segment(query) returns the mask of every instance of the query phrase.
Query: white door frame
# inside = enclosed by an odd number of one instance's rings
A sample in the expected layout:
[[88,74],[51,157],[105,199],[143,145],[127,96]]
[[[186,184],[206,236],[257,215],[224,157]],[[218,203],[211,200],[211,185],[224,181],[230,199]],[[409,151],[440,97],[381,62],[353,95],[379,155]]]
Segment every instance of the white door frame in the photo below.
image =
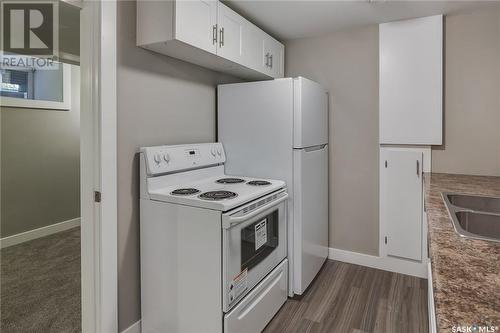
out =
[[[93,0],[85,0],[82,7],[81,18],[81,170],[81,222],[82,240],[81,244],[82,266],[82,333],[114,333],[118,331],[117,286],[117,213],[116,110],[116,0],[97,1]],[[101,193],[101,201],[96,203],[95,192]]]

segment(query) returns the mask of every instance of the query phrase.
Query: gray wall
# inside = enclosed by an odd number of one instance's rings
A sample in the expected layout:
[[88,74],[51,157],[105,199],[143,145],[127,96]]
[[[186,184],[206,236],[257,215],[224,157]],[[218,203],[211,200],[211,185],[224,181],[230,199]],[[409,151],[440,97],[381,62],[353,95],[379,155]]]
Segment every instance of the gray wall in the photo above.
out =
[[[135,2],[119,1],[118,6],[118,220],[119,302],[119,327],[121,332],[140,318],[138,168],[137,150],[140,146],[214,141],[216,134],[216,84],[238,80],[184,62],[146,51],[135,46]],[[376,255],[378,250],[378,26],[369,26],[319,37],[295,40],[286,43],[286,76],[302,75],[322,83],[330,92],[330,141],[332,154],[330,164],[330,202],[331,246],[352,251]],[[493,83],[490,91],[499,91],[498,83]],[[483,124],[473,127],[478,134],[482,131]],[[476,83],[463,80],[462,84],[473,87]],[[447,121],[455,116],[447,111]],[[470,97],[472,103],[478,98],[476,94]],[[446,148],[453,144],[447,137]],[[458,153],[452,153],[453,158],[461,158]],[[447,26],[455,21],[449,19]]]
[[438,147],[432,151],[432,172],[443,172],[465,174],[492,175],[500,176],[500,10],[494,11],[484,11],[450,16],[446,17],[445,108],[445,129],[444,146]]
[[151,145],[192,143],[216,141],[216,87],[217,83],[236,82],[235,78],[227,77],[212,71],[165,56],[149,52],[135,46],[135,21],[136,9],[135,2],[119,0],[117,29],[118,37],[118,71],[117,75],[118,111],[118,253],[119,330],[122,331],[140,319],[139,228],[139,167],[137,154],[139,147]]
[[370,26],[320,37],[293,40],[285,43],[286,50],[285,69],[286,76],[304,76],[320,83],[330,92],[329,108],[330,112],[330,236],[330,247],[377,255],[378,251],[378,77],[378,26]]
[[79,154],[80,132],[80,68],[72,65],[71,111],[10,108],[1,107],[1,227],[1,236],[4,237],[79,217],[80,213],[80,159]]
[[[379,201],[378,184],[379,175],[378,164],[378,26],[374,25],[319,37],[299,39],[286,42],[285,76],[306,76],[323,84],[330,92],[330,144],[332,153],[330,163],[330,247],[377,255],[379,226],[378,205]],[[432,156],[432,172],[459,173],[500,176],[500,10],[483,11],[450,15],[445,19],[445,138],[443,146],[433,147]]]

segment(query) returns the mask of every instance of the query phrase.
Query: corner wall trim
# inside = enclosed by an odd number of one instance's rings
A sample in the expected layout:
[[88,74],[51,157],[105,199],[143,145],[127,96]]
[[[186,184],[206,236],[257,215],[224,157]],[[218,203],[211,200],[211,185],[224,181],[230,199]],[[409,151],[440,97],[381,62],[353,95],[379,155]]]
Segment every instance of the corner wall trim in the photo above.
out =
[[133,324],[121,332],[124,333],[141,333],[141,320],[139,320]]
[[35,229],[21,233],[5,237],[0,240],[1,245],[0,248],[4,248],[25,242],[38,238],[44,237],[49,235],[67,230],[75,227],[80,226],[80,217],[73,219],[57,223],[47,226]]
[[349,263],[378,269],[427,279],[427,261],[423,261],[422,263],[409,261],[402,259],[387,257],[382,257],[370,255],[333,248],[329,248],[329,259]]

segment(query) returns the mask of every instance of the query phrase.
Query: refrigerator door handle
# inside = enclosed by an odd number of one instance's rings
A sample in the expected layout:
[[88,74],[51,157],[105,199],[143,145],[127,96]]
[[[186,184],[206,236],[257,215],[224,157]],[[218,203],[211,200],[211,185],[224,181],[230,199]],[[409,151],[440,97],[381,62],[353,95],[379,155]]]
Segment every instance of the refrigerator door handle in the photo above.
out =
[[324,149],[327,144],[321,144],[323,145],[319,145],[303,148],[305,152],[310,152],[319,150]]

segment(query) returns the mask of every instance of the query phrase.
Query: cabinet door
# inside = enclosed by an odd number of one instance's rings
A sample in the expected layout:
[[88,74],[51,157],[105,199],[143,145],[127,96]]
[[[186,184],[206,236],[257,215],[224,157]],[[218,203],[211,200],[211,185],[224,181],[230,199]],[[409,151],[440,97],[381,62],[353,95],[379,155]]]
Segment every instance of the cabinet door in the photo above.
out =
[[217,1],[213,0],[192,0],[188,1],[175,1],[175,38],[186,43],[214,54],[217,52]]
[[263,58],[262,56],[263,71],[268,74],[275,78],[279,77],[283,77],[284,59],[284,46],[279,42],[270,36],[265,33],[263,40]]
[[381,216],[386,243],[386,255],[420,261],[422,257],[422,207],[423,203],[422,194],[423,183],[422,178],[422,167],[423,153],[416,151],[381,150]]
[[218,18],[219,38],[217,54],[222,57],[237,63],[243,63],[243,57],[244,53],[243,51],[244,33],[247,22],[244,18],[225,5],[219,2],[218,5]]
[[247,21],[247,24],[245,28],[243,42],[243,60],[242,64],[247,67],[254,70],[261,72],[264,68],[262,59],[263,53],[263,37],[265,34],[261,29],[251,23]]
[[434,16],[381,24],[379,30],[379,59],[380,85],[379,89],[380,131],[380,144],[407,144],[438,145],[442,144],[442,87],[443,59],[442,55],[443,45],[443,15]]

